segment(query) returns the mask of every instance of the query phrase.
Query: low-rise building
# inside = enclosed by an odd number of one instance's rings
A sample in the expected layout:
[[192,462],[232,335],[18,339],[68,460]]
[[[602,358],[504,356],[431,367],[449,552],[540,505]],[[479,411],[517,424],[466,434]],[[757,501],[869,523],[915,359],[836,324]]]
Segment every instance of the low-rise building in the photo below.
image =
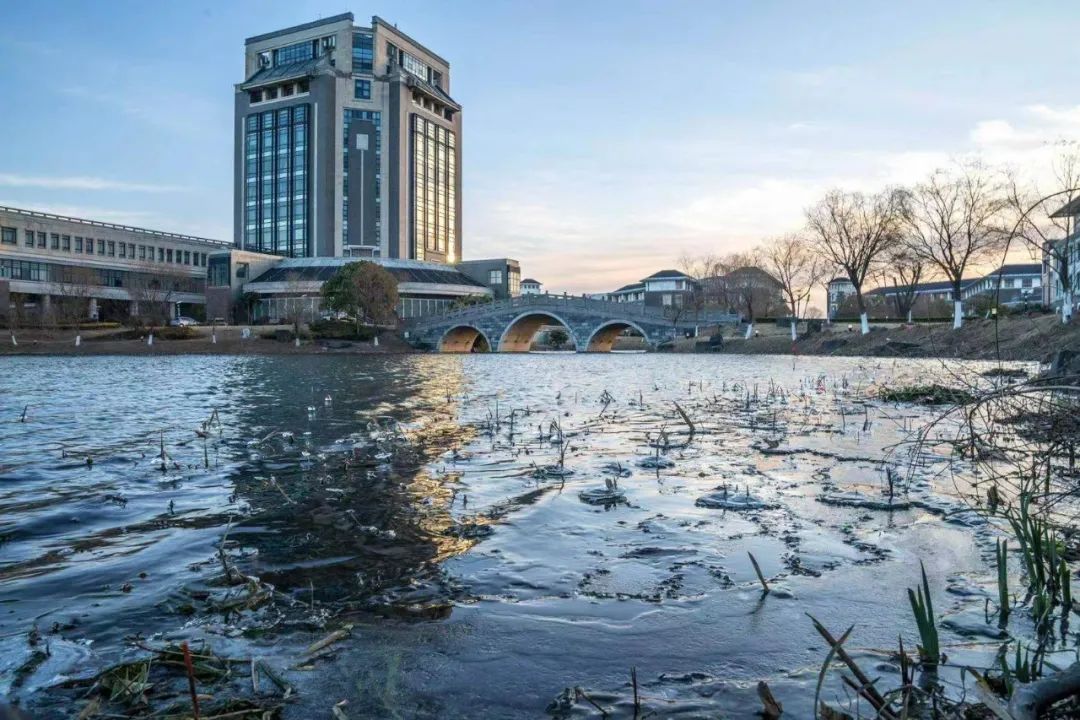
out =
[[604,294],[606,296],[595,298],[609,300],[613,302],[627,303],[644,302],[645,296],[645,286],[643,282],[638,282],[625,285],[612,292]]
[[535,295],[542,294],[542,284],[540,281],[530,278],[521,279],[520,288],[520,295]]
[[494,258],[465,261],[455,264],[455,269],[490,289],[495,299],[505,299],[518,296],[520,292],[521,276],[520,265],[518,261],[510,258]]
[[698,288],[697,282],[687,274],[673,269],[666,269],[657,272],[641,280],[643,287],[643,301],[646,306],[657,307],[681,307],[688,304],[688,300]]
[[853,283],[847,277],[834,277],[827,285],[827,315],[830,320],[836,318],[838,313],[846,300],[855,295],[855,288]]
[[965,285],[962,290],[962,298],[966,306],[974,303],[978,297],[993,298],[996,294],[998,304],[1006,306],[1042,303],[1043,266],[1039,263],[1028,264],[1007,264],[984,276]]
[[[211,256],[208,295],[208,309],[212,317],[234,322],[290,322],[294,320],[310,322],[323,316],[322,286],[345,265],[360,261],[355,258],[289,258],[232,250]],[[372,258],[367,260],[381,265],[398,280],[398,318],[407,319],[444,310],[454,302],[470,296],[493,296],[491,289],[451,266],[439,263],[387,258]]]
[[64,322],[88,319],[125,320],[132,316],[152,317],[160,322],[184,313],[200,314],[205,301],[205,282],[209,255],[227,245],[223,241],[9,207],[0,207],[0,315],[18,321],[51,316]]

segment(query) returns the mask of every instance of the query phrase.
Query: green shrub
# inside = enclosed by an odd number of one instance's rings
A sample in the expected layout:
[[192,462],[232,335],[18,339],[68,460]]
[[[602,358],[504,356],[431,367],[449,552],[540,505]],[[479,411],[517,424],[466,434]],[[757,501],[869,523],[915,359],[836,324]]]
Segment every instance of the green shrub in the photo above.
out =
[[375,329],[367,326],[361,326],[358,331],[354,322],[339,320],[321,320],[310,325],[311,333],[313,337],[321,339],[331,339],[369,342],[375,337]]

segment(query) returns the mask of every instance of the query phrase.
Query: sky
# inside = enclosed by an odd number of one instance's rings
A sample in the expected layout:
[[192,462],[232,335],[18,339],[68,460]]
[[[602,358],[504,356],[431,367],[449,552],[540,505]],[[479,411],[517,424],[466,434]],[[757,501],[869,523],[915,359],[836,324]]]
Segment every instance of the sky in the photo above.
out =
[[610,290],[677,263],[681,256],[738,251],[802,226],[804,209],[833,187],[864,191],[918,180],[933,169],[973,155],[1049,187],[1055,140],[1080,138],[1080,66],[1080,46],[1070,38],[1080,23],[1080,2],[837,2],[561,0],[377,1],[351,6],[337,0],[194,2],[0,0],[0,204],[232,240],[233,84],[242,81],[244,38],[350,10],[360,25],[378,14],[451,61],[451,93],[463,106],[463,251],[466,258],[513,257],[549,290],[577,293]]

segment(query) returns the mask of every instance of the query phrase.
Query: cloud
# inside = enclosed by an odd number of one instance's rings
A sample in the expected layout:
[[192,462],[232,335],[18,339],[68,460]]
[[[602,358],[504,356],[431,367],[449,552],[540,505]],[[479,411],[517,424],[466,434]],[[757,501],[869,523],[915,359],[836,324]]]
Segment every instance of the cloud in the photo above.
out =
[[119,191],[155,193],[184,191],[184,188],[178,186],[127,182],[87,176],[30,176],[0,173],[0,186],[7,187],[34,188],[60,190]]
[[714,143],[692,136],[668,141],[661,154],[666,160],[638,172],[631,159],[607,163],[601,168],[548,168],[512,182],[483,188],[471,199],[467,245],[470,258],[515,253],[527,275],[540,279],[550,291],[578,293],[611,290],[663,267],[675,267],[681,254],[724,253],[749,248],[770,237],[802,227],[804,210],[833,187],[874,192],[886,186],[915,183],[935,169],[977,156],[991,167],[1013,167],[1023,180],[1052,187],[1052,160],[1061,150],[1055,143],[1063,138],[1080,139],[1080,106],[1030,105],[974,122],[952,147],[916,146],[911,149],[850,149],[830,136],[816,135],[812,146],[806,138],[790,137],[785,143],[776,134],[763,138],[720,133]]

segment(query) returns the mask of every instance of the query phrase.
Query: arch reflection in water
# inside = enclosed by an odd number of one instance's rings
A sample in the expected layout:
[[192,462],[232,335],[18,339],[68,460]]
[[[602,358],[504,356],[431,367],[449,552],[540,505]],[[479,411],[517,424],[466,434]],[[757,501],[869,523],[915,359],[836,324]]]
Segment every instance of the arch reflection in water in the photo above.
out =
[[630,321],[613,320],[602,324],[593,331],[586,345],[587,352],[611,352],[618,338],[628,331],[641,338],[643,348],[647,345],[646,334],[639,325]]
[[438,346],[439,352],[456,353],[490,352],[491,346],[489,339],[481,330],[471,325],[459,325],[448,330],[441,339]]

